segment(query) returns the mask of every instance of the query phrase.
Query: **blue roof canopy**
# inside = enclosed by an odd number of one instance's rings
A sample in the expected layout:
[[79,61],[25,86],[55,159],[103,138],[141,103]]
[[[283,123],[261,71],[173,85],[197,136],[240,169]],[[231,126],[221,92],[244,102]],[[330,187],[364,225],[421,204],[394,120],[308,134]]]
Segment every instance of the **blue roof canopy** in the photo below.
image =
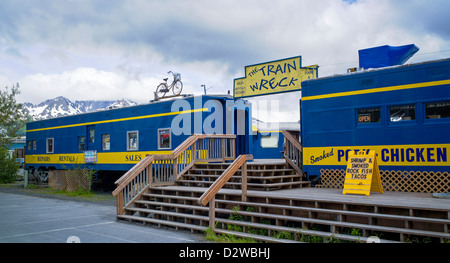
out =
[[367,69],[370,68],[378,68],[391,66],[402,65],[417,52],[419,48],[413,44],[408,45],[400,46],[395,47],[386,45],[367,49],[359,50],[359,67]]

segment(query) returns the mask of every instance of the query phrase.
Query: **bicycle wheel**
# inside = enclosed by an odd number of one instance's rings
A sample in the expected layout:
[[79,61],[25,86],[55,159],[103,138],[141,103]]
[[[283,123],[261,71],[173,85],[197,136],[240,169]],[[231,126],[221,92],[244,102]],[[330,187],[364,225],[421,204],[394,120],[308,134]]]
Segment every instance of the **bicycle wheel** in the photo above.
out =
[[175,95],[179,95],[181,92],[183,88],[183,86],[182,82],[178,80],[173,87],[173,94]]
[[167,85],[164,83],[160,83],[162,84],[159,84],[156,90],[156,97],[159,98],[163,98],[165,95],[168,89]]

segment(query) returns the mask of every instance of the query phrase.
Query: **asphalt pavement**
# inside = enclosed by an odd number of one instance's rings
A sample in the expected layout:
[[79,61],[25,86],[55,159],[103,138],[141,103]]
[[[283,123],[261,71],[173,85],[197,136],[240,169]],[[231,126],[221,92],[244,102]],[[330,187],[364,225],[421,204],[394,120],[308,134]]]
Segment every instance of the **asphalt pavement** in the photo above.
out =
[[0,243],[63,243],[70,242],[93,243],[194,243],[205,242],[203,236],[199,234],[192,234],[188,231],[176,231],[164,228],[160,228],[117,222],[115,216],[116,208],[115,206],[49,198],[45,198],[4,192],[0,192]]

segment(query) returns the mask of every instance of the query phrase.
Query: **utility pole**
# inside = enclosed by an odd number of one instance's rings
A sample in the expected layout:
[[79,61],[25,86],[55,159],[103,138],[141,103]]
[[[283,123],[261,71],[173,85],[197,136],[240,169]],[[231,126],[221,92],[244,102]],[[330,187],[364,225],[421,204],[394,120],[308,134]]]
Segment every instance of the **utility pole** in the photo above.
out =
[[206,87],[204,84],[200,86],[203,87],[204,91],[204,95],[206,95]]

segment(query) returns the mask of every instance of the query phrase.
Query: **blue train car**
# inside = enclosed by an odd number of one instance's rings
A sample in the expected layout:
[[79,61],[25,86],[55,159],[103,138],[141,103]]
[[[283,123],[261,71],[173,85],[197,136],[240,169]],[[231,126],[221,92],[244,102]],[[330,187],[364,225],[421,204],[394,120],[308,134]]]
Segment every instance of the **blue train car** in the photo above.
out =
[[301,113],[304,157],[303,162],[304,171],[310,176],[320,176],[320,169],[345,169],[348,156],[351,152],[375,150],[381,170],[423,171],[450,171],[450,59],[370,70],[304,81],[302,85]]
[[282,159],[284,154],[285,140],[282,130],[288,130],[296,133],[300,135],[300,122],[291,122],[269,123],[262,123],[258,122],[252,126],[253,136],[253,153],[254,159]]
[[176,147],[193,134],[237,134],[236,143],[236,154],[252,154],[251,117],[251,104],[241,100],[234,100],[231,96],[220,95],[216,96],[189,96],[182,99],[175,99],[130,107],[64,117],[27,123],[26,134],[28,148],[25,157],[26,167],[32,174],[38,171],[42,173],[52,169],[69,169],[86,167],[98,171],[127,171],[148,154],[170,154]]

